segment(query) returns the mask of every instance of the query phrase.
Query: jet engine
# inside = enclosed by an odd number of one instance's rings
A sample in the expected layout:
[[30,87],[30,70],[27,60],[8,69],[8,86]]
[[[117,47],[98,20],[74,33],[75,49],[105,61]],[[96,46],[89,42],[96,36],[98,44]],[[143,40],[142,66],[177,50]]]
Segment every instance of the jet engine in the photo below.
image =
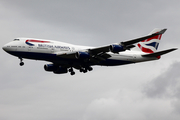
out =
[[60,74],[67,73],[67,71],[68,73],[67,68],[64,68],[60,66],[57,66],[53,64],[45,64],[44,67],[45,71],[47,71],[52,72],[56,74]]
[[120,45],[110,45],[110,48],[109,48],[111,52],[116,53],[123,51],[125,51],[125,50],[124,46]]
[[55,70],[56,69],[58,68],[53,64],[45,64],[44,67],[45,71],[47,71],[51,72]]
[[86,59],[90,57],[90,56],[88,52],[77,52],[75,55],[76,59]]

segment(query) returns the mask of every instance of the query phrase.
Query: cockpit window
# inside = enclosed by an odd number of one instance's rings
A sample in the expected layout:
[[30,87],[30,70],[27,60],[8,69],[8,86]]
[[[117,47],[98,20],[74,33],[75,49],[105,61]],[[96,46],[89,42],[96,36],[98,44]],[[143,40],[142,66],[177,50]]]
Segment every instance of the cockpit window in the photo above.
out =
[[19,41],[19,39],[15,39],[12,41]]

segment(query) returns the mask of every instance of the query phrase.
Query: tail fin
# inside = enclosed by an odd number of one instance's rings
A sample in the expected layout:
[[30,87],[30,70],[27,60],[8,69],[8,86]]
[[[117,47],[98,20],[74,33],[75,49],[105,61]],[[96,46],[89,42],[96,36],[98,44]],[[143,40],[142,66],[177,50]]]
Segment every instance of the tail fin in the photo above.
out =
[[[161,38],[162,34],[159,34],[159,35],[146,39],[138,43],[137,46],[139,49],[140,50],[145,53],[152,53],[156,52],[156,51],[158,48]],[[161,29],[155,28],[157,29],[155,29],[149,33],[150,35],[161,31],[163,30]]]

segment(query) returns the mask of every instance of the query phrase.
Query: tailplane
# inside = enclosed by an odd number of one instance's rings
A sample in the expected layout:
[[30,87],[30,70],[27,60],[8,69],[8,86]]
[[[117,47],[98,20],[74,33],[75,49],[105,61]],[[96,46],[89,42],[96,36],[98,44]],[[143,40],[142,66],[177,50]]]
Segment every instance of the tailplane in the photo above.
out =
[[169,49],[157,52],[149,54],[142,55],[142,57],[155,57],[160,58],[161,55],[166,54],[175,50],[177,50],[177,48],[171,48],[173,49]]

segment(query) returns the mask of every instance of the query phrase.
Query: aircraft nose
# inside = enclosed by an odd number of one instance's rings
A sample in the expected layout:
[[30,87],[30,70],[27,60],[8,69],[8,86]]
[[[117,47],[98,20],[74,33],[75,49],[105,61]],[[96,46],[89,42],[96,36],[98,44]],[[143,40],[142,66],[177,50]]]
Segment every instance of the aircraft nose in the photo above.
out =
[[7,50],[7,46],[5,45],[1,48],[5,51]]
[[5,44],[2,48],[3,50],[7,52],[8,51],[10,50],[9,45],[10,44]]

